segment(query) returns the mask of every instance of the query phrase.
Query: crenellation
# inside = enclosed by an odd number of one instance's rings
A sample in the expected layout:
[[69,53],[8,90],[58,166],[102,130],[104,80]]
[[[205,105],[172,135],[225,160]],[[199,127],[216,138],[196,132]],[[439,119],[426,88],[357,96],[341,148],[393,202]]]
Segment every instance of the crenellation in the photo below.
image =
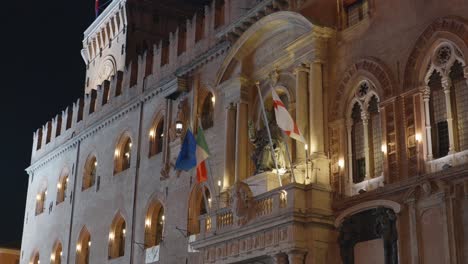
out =
[[55,133],[55,137],[57,137],[61,135],[62,131],[62,114],[58,114],[56,117],[56,122],[55,127],[56,125]]

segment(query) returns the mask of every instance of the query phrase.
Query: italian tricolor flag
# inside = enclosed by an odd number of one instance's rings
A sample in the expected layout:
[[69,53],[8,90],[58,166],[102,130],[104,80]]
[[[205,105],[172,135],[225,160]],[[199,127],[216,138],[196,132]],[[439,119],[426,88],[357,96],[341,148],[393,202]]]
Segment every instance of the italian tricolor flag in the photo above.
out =
[[206,163],[205,161],[210,155],[207,143],[204,134],[203,130],[201,126],[199,126],[198,131],[196,138],[196,143],[197,145],[196,150],[197,172],[197,181],[198,183],[206,181],[208,176],[207,173]]

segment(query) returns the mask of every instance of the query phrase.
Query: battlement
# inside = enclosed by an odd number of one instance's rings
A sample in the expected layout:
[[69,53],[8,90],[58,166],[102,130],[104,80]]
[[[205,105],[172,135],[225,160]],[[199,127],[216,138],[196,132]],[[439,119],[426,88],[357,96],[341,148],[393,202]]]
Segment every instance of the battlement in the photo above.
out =
[[[118,71],[110,79],[97,86],[40,128],[34,132],[33,139],[32,160],[33,162],[80,133],[87,128],[96,123],[147,90],[154,89],[164,84],[165,81],[180,77],[202,65],[224,52],[229,46],[224,37],[216,37],[227,24],[226,16],[229,10],[226,6],[230,6],[236,0],[224,0],[222,8],[218,7],[220,0],[214,0],[209,6],[205,6],[203,15],[196,14],[183,25],[170,34],[168,40],[162,40],[151,48],[144,51],[136,61],[128,63],[124,71]],[[86,32],[91,36],[93,32],[99,39],[100,33],[98,23]],[[123,10],[118,5],[114,4],[108,8],[107,17],[113,9]],[[87,54],[97,54],[94,49]],[[99,43],[98,39],[89,43]],[[101,25],[104,20],[100,20]]]

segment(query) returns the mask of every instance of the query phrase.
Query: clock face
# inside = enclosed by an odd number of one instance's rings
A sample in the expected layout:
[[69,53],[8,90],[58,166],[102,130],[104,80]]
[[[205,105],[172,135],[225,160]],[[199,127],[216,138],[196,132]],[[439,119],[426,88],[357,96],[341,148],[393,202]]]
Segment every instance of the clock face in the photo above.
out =
[[109,80],[112,75],[114,75],[115,70],[114,63],[110,60],[105,60],[99,69],[97,79],[98,83],[100,84],[105,80]]

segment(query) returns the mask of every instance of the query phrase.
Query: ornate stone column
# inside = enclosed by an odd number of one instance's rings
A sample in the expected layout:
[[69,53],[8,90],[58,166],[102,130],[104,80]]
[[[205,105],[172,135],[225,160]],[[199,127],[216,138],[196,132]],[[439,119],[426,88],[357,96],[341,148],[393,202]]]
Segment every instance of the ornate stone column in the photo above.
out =
[[353,179],[353,159],[352,134],[352,130],[353,124],[352,119],[349,119],[347,123],[347,128],[348,158],[348,162],[347,166],[348,170],[347,189],[348,195],[353,195],[352,191]]
[[227,190],[231,186],[233,185],[234,181],[235,174],[235,170],[236,140],[236,106],[232,103],[227,106],[226,110],[225,131],[225,165],[223,183],[223,190]]
[[305,253],[302,251],[294,250],[288,253],[289,264],[303,264],[305,259]]
[[247,177],[248,156],[248,107],[247,103],[241,99],[237,104],[236,123],[236,160],[235,173],[235,182],[242,181]]
[[424,105],[425,129],[426,138],[427,154],[427,160],[431,160],[433,159],[432,146],[431,125],[430,112],[430,107],[429,103],[430,97],[430,87],[428,85],[421,87],[420,91],[422,94],[423,101]]
[[364,137],[364,141],[365,161],[365,167],[366,171],[365,180],[367,180],[371,179],[372,175],[372,170],[371,172],[372,167],[371,165],[370,150],[371,140],[369,136],[369,114],[367,111],[367,109],[363,109],[361,113],[361,117],[363,125]]
[[451,102],[451,88],[452,84],[451,80],[449,76],[443,76],[442,79],[442,85],[445,96],[446,109],[447,115],[447,120],[449,136],[449,154],[451,154],[455,153],[455,148],[454,125],[452,109]]
[[[309,69],[303,64],[301,64],[295,69],[296,81],[296,122],[300,131],[301,131],[306,139],[308,139],[309,118],[308,113],[308,91],[307,93],[308,85],[308,73]],[[296,158],[295,162],[300,163],[305,161],[305,151],[304,144],[296,140],[295,139],[296,149]]]
[[284,253],[279,253],[273,256],[273,263],[276,264],[288,264],[288,256]]
[[309,127],[310,149],[313,168],[312,176],[313,182],[323,185],[330,185],[329,174],[329,162],[328,158],[325,154],[324,147],[324,128],[323,85],[323,71],[322,73],[323,65],[322,60],[316,60],[310,65],[309,86]]

